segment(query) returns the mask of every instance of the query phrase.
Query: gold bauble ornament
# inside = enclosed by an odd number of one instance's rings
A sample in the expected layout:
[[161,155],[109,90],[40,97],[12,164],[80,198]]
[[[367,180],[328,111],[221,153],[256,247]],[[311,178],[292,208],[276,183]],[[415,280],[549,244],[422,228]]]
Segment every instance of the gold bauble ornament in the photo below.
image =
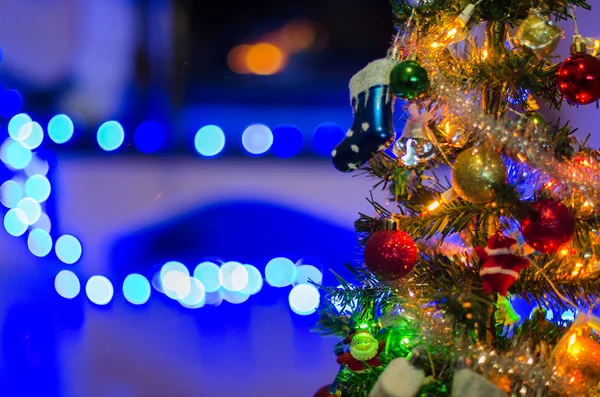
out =
[[589,387],[597,385],[600,381],[600,343],[590,337],[590,327],[586,325],[581,326],[572,326],[565,334],[558,343],[555,350],[554,357],[556,365],[557,374],[562,377],[566,377],[571,383],[576,384],[583,382]]
[[563,35],[563,30],[538,8],[530,11],[529,16],[523,21],[519,27],[515,37],[515,42],[519,45],[529,49],[539,56],[546,57],[550,55],[557,47]]
[[452,174],[452,184],[455,191],[464,199],[475,204],[482,204],[492,202],[496,196],[496,187],[506,184],[507,172],[505,164],[501,156],[496,152],[490,149],[481,147],[472,147],[465,150],[458,155],[453,165]]

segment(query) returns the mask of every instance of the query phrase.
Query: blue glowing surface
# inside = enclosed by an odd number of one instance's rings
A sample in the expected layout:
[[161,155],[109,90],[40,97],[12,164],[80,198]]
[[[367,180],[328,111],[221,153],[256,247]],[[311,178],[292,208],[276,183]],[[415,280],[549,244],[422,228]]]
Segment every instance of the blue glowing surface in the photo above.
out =
[[113,151],[119,148],[123,144],[125,135],[124,130],[120,123],[116,121],[107,121],[100,126],[97,132],[97,141],[99,145],[103,150],[108,151]]
[[152,121],[146,121],[138,126],[134,133],[134,143],[138,150],[143,153],[150,154],[159,151],[164,143],[165,135],[163,128],[159,123]]
[[6,90],[0,97],[0,116],[7,118],[14,116],[21,110],[23,104],[23,100],[19,92],[15,90]]
[[58,144],[63,144],[69,141],[72,137],[74,133],[74,124],[70,117],[64,114],[60,114],[55,116],[49,121],[47,129],[49,137],[53,141]]
[[224,132],[220,127],[213,125],[209,125],[201,128],[196,134],[194,140],[194,145],[197,152],[204,157],[214,157],[221,153],[225,146],[226,140]]

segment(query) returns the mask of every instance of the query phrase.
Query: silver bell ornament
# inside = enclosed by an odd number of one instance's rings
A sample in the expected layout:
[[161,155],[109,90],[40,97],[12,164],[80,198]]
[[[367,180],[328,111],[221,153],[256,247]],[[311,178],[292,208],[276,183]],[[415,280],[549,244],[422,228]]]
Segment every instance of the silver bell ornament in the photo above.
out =
[[432,133],[427,124],[433,117],[429,112],[419,113],[417,106],[415,104],[411,104],[408,109],[410,117],[405,126],[401,137],[394,143],[393,151],[399,162],[408,167],[413,167],[433,159],[436,155],[436,148],[430,137],[433,137]]

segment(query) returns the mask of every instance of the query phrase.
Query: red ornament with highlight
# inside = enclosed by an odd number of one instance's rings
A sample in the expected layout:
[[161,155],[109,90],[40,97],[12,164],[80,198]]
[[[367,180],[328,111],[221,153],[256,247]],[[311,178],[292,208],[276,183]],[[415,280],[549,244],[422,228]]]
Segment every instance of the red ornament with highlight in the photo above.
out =
[[413,239],[405,232],[398,230],[382,230],[376,232],[369,238],[365,247],[364,256],[365,266],[372,272],[379,277],[385,280],[391,280],[403,278],[413,269],[416,263],[418,255],[418,250]]
[[535,212],[521,221],[521,227],[522,233],[526,243],[539,252],[549,254],[556,253],[568,243],[573,238],[575,231],[575,226],[573,216],[570,210],[561,203],[553,200],[541,200],[533,204]]
[[600,99],[600,59],[589,54],[581,53],[576,53],[563,61],[560,66],[557,76],[557,86],[562,95],[570,102],[579,105],[587,105],[595,102]]

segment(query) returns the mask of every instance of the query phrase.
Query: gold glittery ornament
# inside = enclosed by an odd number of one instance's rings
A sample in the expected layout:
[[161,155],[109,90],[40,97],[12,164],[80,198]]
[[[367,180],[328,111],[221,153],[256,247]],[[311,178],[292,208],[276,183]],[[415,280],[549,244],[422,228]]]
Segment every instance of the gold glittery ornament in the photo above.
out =
[[557,375],[566,377],[572,384],[580,384],[584,382],[588,385],[596,385],[600,380],[600,343],[590,337],[590,327],[586,325],[581,326],[572,326],[569,330],[561,339],[556,347],[554,356],[556,364]]
[[520,46],[528,48],[539,56],[544,57],[549,56],[557,47],[563,35],[563,30],[552,21],[548,16],[544,14],[538,9],[533,9],[527,18],[523,21],[519,27],[515,37],[515,42]]
[[506,166],[501,156],[491,149],[479,147],[472,147],[465,150],[458,155],[453,165],[452,174],[452,184],[454,189],[463,199],[476,204],[490,203],[496,196],[495,189],[499,186],[506,184],[507,174]]

